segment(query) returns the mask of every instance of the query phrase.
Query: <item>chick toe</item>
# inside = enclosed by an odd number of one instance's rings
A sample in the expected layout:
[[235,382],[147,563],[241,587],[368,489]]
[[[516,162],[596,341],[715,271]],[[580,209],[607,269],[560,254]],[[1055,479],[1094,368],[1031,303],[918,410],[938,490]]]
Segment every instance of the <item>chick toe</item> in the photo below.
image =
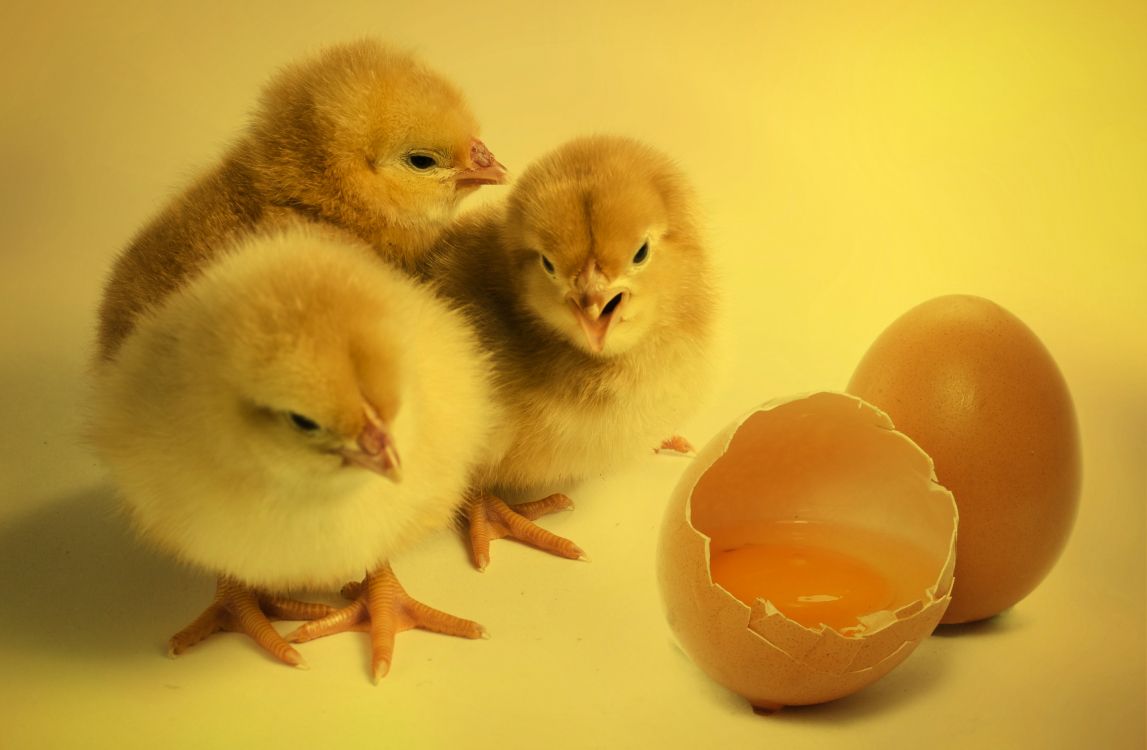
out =
[[679,435],[674,435],[662,441],[660,446],[653,452],[658,453],[672,452],[687,455],[696,453],[694,446],[685,438]]
[[305,667],[304,659],[270,624],[271,619],[315,619],[328,614],[334,609],[328,605],[299,601],[258,592],[226,577],[219,577],[214,601],[189,625],[169,639],[169,655],[176,656],[217,632],[239,632],[247,635],[272,656],[290,666]]
[[402,631],[417,628],[453,636],[471,639],[488,638],[487,631],[478,623],[438,610],[410,597],[398,580],[388,563],[368,576],[360,583],[350,584],[343,588],[343,595],[353,599],[349,605],[331,612],[327,616],[305,623],[286,637],[289,641],[298,643],[349,631],[369,633],[371,644],[371,675],[375,684],[388,674],[393,657],[395,636]]
[[588,560],[586,553],[571,541],[552,533],[532,522],[539,517],[560,510],[572,509],[572,499],[558,492],[541,500],[516,505],[512,507],[494,495],[483,493],[471,498],[468,504],[468,517],[473,561],[478,570],[484,571],[489,563],[489,546],[491,540],[509,537],[517,539],[539,549],[569,559]]

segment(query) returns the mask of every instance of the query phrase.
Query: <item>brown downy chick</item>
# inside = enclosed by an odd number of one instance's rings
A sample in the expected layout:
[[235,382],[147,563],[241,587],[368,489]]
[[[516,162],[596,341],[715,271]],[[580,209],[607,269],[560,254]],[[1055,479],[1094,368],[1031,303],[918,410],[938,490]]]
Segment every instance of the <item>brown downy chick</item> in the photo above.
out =
[[[330,614],[327,620],[309,624],[303,639],[372,622],[375,677],[387,671],[395,630],[416,625],[473,638],[483,634],[478,625],[431,610],[405,596],[387,565],[393,555],[430,531],[448,526],[495,417],[485,358],[463,317],[400,271],[378,261],[366,244],[334,240],[307,226],[246,239],[141,318],[114,358],[98,364],[91,434],[142,537],[168,553],[219,576],[218,600],[194,623],[171,640],[174,654],[219,629],[241,629],[286,663],[300,664],[300,656],[269,626],[266,614],[302,620]],[[361,596],[347,609],[309,608],[280,596],[292,591],[337,585],[367,575]]]
[[707,388],[714,302],[708,258],[693,216],[693,196],[683,176],[664,154],[630,139],[593,136],[571,142],[533,164],[519,179],[504,206],[460,218],[445,236],[430,271],[445,295],[465,306],[495,360],[497,391],[507,428],[493,440],[499,454],[481,470],[471,511],[476,563],[483,568],[488,560],[486,536],[511,534],[571,558],[582,555],[577,547],[542,531],[526,521],[557,507],[569,507],[564,495],[517,507],[527,519],[516,518],[489,493],[497,489],[551,491],[557,486],[607,472],[650,451],[676,430]]
[[302,218],[323,224],[373,245],[381,256],[411,272],[449,220],[460,200],[481,185],[505,181],[505,171],[477,137],[478,125],[459,90],[413,57],[370,40],[330,48],[312,59],[285,68],[267,85],[249,127],[218,164],[171,202],[132,242],[119,258],[109,280],[100,312],[99,355],[110,358],[140,312],[154,305],[209,262],[221,245],[243,234]]

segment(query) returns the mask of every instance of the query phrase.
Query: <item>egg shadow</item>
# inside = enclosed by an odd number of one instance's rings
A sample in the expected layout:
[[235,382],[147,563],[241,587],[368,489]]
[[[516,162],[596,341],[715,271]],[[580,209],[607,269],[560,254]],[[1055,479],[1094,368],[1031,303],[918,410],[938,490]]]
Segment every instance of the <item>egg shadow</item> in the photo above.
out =
[[877,717],[886,717],[899,710],[903,710],[926,695],[934,687],[943,683],[948,666],[953,639],[991,637],[1023,627],[1023,619],[1009,610],[994,617],[976,622],[938,626],[929,638],[924,640],[904,662],[878,681],[856,693],[828,703],[806,706],[788,706],[779,711],[762,715],[771,720],[798,723],[851,723]]
[[856,693],[827,703],[805,706],[788,706],[777,712],[762,716],[766,720],[813,724],[851,724],[871,720],[886,720],[898,711],[908,710],[913,703],[926,697],[930,691],[943,684],[947,668],[946,648],[941,644],[928,639],[918,645],[915,651],[884,677]]
[[998,615],[978,622],[937,626],[930,638],[924,640],[904,662],[878,681],[857,693],[832,702],[810,706],[791,706],[768,716],[779,720],[812,723],[851,722],[877,716],[884,717],[927,695],[929,690],[943,682],[948,665],[952,639],[992,637],[1023,627],[1023,618],[1008,610]]
[[[691,665],[699,678],[710,685],[710,700],[724,703],[729,712],[742,713],[759,721],[814,725],[835,724],[855,724],[872,720],[885,721],[897,711],[908,710],[912,703],[923,698],[936,687],[943,684],[948,664],[947,649],[942,642],[925,639],[905,661],[879,680],[854,694],[821,704],[785,706],[776,711],[757,711],[743,698],[713,681],[696,665]],[[689,661],[689,657],[677,643],[671,641],[672,649],[680,659]]]
[[955,624],[940,624],[932,635],[943,638],[978,638],[998,635],[1023,628],[1023,617],[1016,614],[1012,608],[986,619],[971,622]]
[[109,488],[94,489],[40,506],[27,514],[8,519],[0,526],[0,604],[6,612],[0,620],[0,637],[8,647],[116,658],[135,655],[151,657],[166,652],[166,639],[193,618],[210,600],[215,586],[210,576],[186,568],[144,547],[135,539]]

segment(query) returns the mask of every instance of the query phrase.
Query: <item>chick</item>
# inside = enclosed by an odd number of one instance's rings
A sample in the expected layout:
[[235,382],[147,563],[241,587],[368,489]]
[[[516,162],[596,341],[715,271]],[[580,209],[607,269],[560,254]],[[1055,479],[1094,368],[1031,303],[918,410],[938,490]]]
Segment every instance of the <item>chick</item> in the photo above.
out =
[[[537,516],[572,504],[560,493],[511,509],[494,494],[501,491],[545,491],[614,469],[642,455],[675,429],[696,405],[707,384],[715,302],[708,259],[693,214],[693,196],[683,176],[664,154],[631,139],[600,136],[574,140],[533,164],[519,179],[504,205],[461,216],[444,236],[428,272],[445,296],[464,306],[494,358],[498,401],[506,422],[492,441],[496,455],[481,466],[469,502],[474,562],[481,570],[488,562],[488,539],[509,534],[566,557],[583,557],[579,547],[532,524]],[[687,451],[687,442],[675,436],[662,445]]]
[[460,200],[481,185],[505,181],[505,170],[477,137],[478,125],[459,90],[412,57],[369,39],[328,49],[312,59],[285,68],[267,84],[249,127],[216,165],[177,197],[135,237],[113,267],[100,312],[99,347],[102,356],[110,358],[140,313],[153,306],[211,261],[221,246],[237,236],[302,218],[323,224],[373,245],[379,254],[403,268],[413,269],[454,213]]
[[[495,416],[485,357],[461,315],[397,269],[378,261],[367,244],[335,240],[310,226],[247,237],[141,319],[113,358],[97,365],[91,437],[111,472],[139,534],[159,548],[220,577],[216,599],[203,615],[170,641],[175,654],[219,629],[241,630],[286,664],[301,665],[301,656],[269,625],[268,616],[303,620],[330,615],[307,630],[311,635],[370,627],[373,646],[372,671],[376,679],[388,671],[395,631],[417,626],[472,638],[484,635],[480,625],[433,610],[407,597],[387,564],[393,555],[433,529],[448,527]],[[364,577],[358,600],[342,610],[293,602],[283,595]]]

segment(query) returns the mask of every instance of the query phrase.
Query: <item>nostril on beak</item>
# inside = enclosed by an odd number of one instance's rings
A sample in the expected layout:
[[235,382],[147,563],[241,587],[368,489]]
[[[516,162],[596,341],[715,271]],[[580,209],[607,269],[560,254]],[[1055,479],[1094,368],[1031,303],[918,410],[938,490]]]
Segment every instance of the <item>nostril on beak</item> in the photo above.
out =
[[622,302],[623,293],[618,293],[602,308],[601,316],[604,317],[610,315],[618,306]]

